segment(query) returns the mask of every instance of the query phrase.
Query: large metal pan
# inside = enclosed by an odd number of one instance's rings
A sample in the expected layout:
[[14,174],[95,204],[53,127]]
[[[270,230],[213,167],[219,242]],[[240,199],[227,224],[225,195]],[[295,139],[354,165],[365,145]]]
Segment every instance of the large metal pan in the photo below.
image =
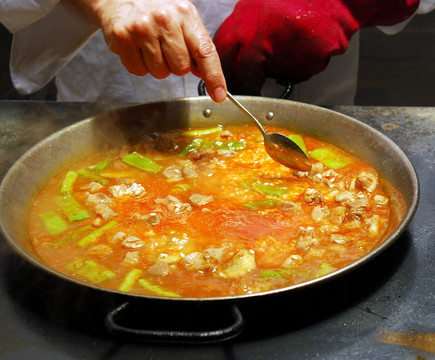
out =
[[[11,246],[26,260],[49,273],[77,284],[108,292],[120,293],[83,282],[55,271],[41,261],[33,249],[26,232],[29,204],[46,179],[67,164],[69,160],[85,155],[94,149],[121,142],[133,142],[151,132],[176,128],[194,127],[215,124],[241,124],[250,121],[231,103],[216,104],[206,97],[195,97],[140,105],[118,109],[81,121],[58,132],[45,139],[25,153],[12,167],[5,176],[0,187],[0,220],[1,230]],[[336,278],[356,268],[374,258],[394,242],[408,225],[416,210],[419,197],[419,187],[417,175],[410,161],[397,145],[381,133],[357,120],[330,110],[310,105],[290,101],[251,97],[240,97],[241,100],[264,125],[275,125],[330,142],[356,155],[372,165],[379,171],[391,200],[392,210],[392,219],[391,224],[381,244],[367,255],[342,269],[305,283],[260,293],[227,297],[199,299],[181,298],[170,298],[142,295],[130,296],[158,299],[169,301],[210,301],[235,300],[250,297],[262,296],[304,288]],[[240,329],[240,319],[236,319],[237,325]]]

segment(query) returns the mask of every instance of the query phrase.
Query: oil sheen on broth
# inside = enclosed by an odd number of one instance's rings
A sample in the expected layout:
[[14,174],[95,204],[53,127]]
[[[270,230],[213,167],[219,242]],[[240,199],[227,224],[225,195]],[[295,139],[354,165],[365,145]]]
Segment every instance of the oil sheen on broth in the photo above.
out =
[[133,145],[92,154],[67,165],[68,169],[50,178],[37,196],[31,208],[29,234],[36,252],[47,265],[68,276],[106,288],[140,294],[176,297],[211,297],[247,294],[285,287],[317,278],[341,268],[360,258],[377,246],[389,223],[390,201],[379,183],[379,176],[374,168],[332,145],[306,136],[297,135],[285,129],[270,127],[270,131],[283,133],[299,144],[309,156],[313,164],[311,173],[295,172],[276,163],[267,156],[261,136],[255,127],[238,125],[179,130],[156,134]]

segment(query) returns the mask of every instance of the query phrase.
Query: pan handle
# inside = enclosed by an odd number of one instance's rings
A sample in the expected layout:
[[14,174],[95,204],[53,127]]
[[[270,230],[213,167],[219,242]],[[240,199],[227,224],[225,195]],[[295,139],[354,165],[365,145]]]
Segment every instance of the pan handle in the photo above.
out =
[[[293,84],[289,82],[287,82],[286,85],[286,87],[282,94],[278,97],[281,99],[289,99],[293,90]],[[207,94],[204,81],[205,80],[201,79],[198,84],[198,92],[199,96],[204,96]]]
[[239,335],[243,331],[244,325],[244,320],[240,311],[236,305],[231,306],[231,314],[234,321],[232,324],[226,327],[214,330],[198,331],[162,330],[154,330],[136,329],[121,325],[118,322],[125,314],[130,306],[130,302],[127,301],[118,306],[108,313],[104,323],[107,330],[110,334],[123,339],[144,342],[174,343],[181,344],[203,344],[220,342],[232,339]]

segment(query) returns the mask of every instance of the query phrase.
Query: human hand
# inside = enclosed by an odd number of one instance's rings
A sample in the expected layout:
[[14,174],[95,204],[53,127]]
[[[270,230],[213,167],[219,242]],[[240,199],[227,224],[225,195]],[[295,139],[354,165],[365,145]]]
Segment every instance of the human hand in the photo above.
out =
[[214,39],[230,91],[236,94],[259,95],[266,77],[276,78],[280,80],[285,80],[293,84],[307,80],[314,75],[324,70],[327,66],[331,57],[345,52],[352,36],[362,26],[391,25],[404,20],[417,10],[418,0],[364,0],[357,2],[349,0],[240,0],[232,13],[220,27]]
[[100,26],[110,50],[119,56],[122,63],[130,73],[140,76],[144,76],[149,73],[156,78],[161,79],[173,74],[181,76],[191,72],[197,76],[204,79],[207,91],[215,102],[223,102],[226,97],[226,85],[219,58],[214,44],[193,4],[187,0],[67,0],[75,7]]

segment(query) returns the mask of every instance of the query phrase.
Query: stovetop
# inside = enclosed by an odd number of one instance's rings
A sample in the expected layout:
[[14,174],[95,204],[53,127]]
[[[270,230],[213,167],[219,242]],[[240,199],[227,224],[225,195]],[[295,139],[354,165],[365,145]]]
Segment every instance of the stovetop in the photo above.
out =
[[[435,245],[433,234],[434,204],[433,187],[435,108],[373,107],[334,107],[332,109],[354,117],[374,127],[395,141],[409,157],[418,173],[421,189],[421,199],[416,215],[407,229],[393,245],[375,259],[350,273],[324,284],[300,291],[230,302],[203,302],[185,303],[134,299],[87,288],[59,279],[34,267],[13,252],[4,239],[0,238],[0,359],[164,359],[430,359],[435,358],[434,345],[427,345],[429,340],[435,341],[435,283],[434,279]],[[18,102],[0,101],[0,177],[31,146],[53,132],[78,120],[105,111],[108,107],[101,104],[41,102]],[[126,322],[134,328],[179,329],[212,329],[226,326],[232,322],[232,309],[236,306],[245,321],[243,332],[233,339],[224,342],[200,345],[157,343],[143,343],[116,337],[108,333],[104,323],[108,313],[124,302],[130,303]]]

